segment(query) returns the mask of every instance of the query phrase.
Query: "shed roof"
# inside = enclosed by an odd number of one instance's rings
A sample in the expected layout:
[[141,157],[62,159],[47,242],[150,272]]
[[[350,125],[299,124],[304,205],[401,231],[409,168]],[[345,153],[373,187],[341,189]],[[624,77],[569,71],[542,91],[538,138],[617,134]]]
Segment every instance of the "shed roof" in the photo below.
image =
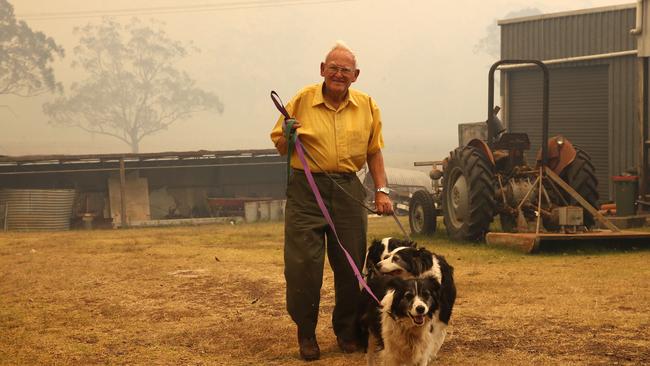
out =
[[119,169],[119,164],[122,159],[129,169],[174,168],[183,167],[198,167],[222,165],[236,165],[251,161],[261,163],[278,162],[283,161],[275,149],[260,149],[258,150],[241,150],[213,151],[203,150],[195,151],[173,152],[105,154],[67,155],[50,155],[0,156],[0,174],[15,174],[57,172],[90,171],[113,170]]
[[555,18],[588,14],[599,13],[634,8],[636,7],[636,3],[629,3],[631,4],[626,4],[607,6],[598,7],[568,11],[559,12],[544,14],[506,19],[498,20],[497,25],[504,25],[524,22]]

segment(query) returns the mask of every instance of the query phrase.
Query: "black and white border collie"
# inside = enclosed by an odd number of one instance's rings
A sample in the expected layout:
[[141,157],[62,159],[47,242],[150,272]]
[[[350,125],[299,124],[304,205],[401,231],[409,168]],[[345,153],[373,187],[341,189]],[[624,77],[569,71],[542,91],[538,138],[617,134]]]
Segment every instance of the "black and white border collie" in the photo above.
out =
[[[375,294],[382,299],[380,306],[368,296],[364,296],[365,313],[361,318],[362,337],[367,336],[368,365],[373,365],[375,361],[375,352],[383,347],[382,353],[387,365],[394,364],[404,364],[425,365],[436,356],[444,341],[456,296],[456,290],[453,278],[453,267],[447,263],[444,257],[431,252],[425,248],[417,248],[416,243],[392,238],[373,241],[369,248],[366,259],[366,268],[368,283]],[[417,297],[419,299],[414,308],[409,310],[397,311],[401,306]],[[399,345],[411,349],[412,357],[405,358]],[[405,324],[412,324],[414,328],[406,331]],[[425,307],[426,312],[417,315]]]
[[377,264],[389,256],[391,252],[398,248],[405,247],[414,247],[416,246],[415,242],[388,237],[381,240],[373,240],[367,251],[367,252],[363,269],[363,274],[366,279],[367,280],[379,274],[377,267]]
[[[385,366],[400,365],[427,365],[442,344],[435,330],[436,324],[435,319],[436,313],[439,308],[436,295],[439,291],[439,285],[433,277],[418,279],[405,280],[395,277],[389,281],[387,292],[381,300],[380,316],[381,326],[381,336],[384,348],[381,352],[381,357]],[[368,365],[375,365],[376,347],[379,343],[375,335],[371,332],[368,343]]]

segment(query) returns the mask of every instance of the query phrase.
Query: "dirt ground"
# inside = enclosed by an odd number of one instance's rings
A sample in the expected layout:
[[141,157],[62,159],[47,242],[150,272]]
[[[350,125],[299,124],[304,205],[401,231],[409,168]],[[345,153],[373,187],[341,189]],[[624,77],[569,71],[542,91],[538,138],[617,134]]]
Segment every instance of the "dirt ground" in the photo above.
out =
[[[297,353],[295,329],[285,310],[282,252],[282,224],[278,223],[46,233],[0,233],[0,365],[84,365],[107,364],[170,365],[302,365]],[[451,244],[442,234],[429,238],[415,238],[419,243],[445,256],[455,268],[458,297],[447,340],[439,354],[438,365],[597,365],[650,364],[650,251],[592,248],[531,256],[478,244]],[[333,304],[332,275],[327,269],[322,294],[321,315],[317,333],[323,358],[309,365],[364,365],[365,354],[344,355],[338,351],[329,320]],[[398,228],[390,218],[370,219],[370,237],[399,236]]]

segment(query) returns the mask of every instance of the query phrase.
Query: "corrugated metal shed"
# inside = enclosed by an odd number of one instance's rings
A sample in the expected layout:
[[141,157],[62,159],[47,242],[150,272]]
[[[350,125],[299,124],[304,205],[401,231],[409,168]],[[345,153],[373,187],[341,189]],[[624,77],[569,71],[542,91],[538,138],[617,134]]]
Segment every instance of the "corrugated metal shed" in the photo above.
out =
[[[551,87],[550,124],[549,128],[551,136],[560,130],[571,140],[574,135],[579,141],[587,136],[584,124],[572,124],[571,120],[557,118],[572,114],[577,119],[581,118],[580,108],[587,110],[598,109],[607,115],[607,125],[595,128],[603,134],[591,140],[593,145],[607,142],[606,155],[599,158],[596,165],[601,187],[601,201],[612,199],[613,191],[609,178],[637,165],[638,151],[640,145],[637,141],[638,133],[638,122],[635,115],[635,99],[637,95],[636,64],[636,37],[629,32],[635,25],[635,4],[622,5],[504,20],[500,21],[501,31],[501,59],[535,59],[549,61]],[[605,71],[606,83],[601,85],[601,92],[608,96],[604,107],[600,98],[585,99],[571,110],[571,105],[559,106],[553,99],[554,94],[567,96],[574,92],[587,93],[574,85],[561,85],[553,80],[569,73],[589,75],[586,69]],[[523,130],[511,113],[522,106],[513,106],[522,95],[513,95],[522,92],[522,84],[515,83],[533,72],[528,68],[512,68],[502,72],[502,94],[505,93],[505,122],[514,130]],[[531,124],[536,118],[541,131],[541,113],[523,124]],[[591,60],[570,61],[573,57],[596,56]],[[531,150],[538,151],[540,141],[533,138]],[[601,103],[598,106],[588,103]]]
[[[608,68],[604,66],[586,66],[578,68],[557,68],[552,70],[553,77],[550,81],[550,102],[551,108],[549,126],[550,136],[561,135],[569,138],[573,143],[589,153],[594,164],[597,168],[596,173],[600,197],[607,197],[610,185],[608,172],[609,154]],[[511,132],[526,132],[535,149],[528,154],[529,160],[533,160],[541,141],[542,129],[540,117],[542,113],[541,99],[542,79],[538,70],[512,72],[509,82],[511,106],[509,113],[512,121],[517,121],[511,125]]]
[[73,203],[75,196],[75,190],[65,189],[52,189],[48,190],[42,189],[0,189],[0,203],[7,206],[7,216],[6,229],[11,230],[68,230],[70,226],[70,221]]
[[579,56],[591,55],[636,49],[636,38],[628,32],[635,27],[635,4],[604,7],[575,11],[503,20],[498,23],[501,27],[501,59],[516,58],[522,58],[548,60]]

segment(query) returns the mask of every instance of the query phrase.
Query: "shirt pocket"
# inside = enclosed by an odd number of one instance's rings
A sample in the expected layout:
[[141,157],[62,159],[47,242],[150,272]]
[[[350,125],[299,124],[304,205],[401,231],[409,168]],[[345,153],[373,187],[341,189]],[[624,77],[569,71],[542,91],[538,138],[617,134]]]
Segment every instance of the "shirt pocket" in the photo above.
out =
[[348,143],[348,150],[351,158],[365,157],[367,154],[369,136],[367,132],[360,129],[354,129],[349,132]]

